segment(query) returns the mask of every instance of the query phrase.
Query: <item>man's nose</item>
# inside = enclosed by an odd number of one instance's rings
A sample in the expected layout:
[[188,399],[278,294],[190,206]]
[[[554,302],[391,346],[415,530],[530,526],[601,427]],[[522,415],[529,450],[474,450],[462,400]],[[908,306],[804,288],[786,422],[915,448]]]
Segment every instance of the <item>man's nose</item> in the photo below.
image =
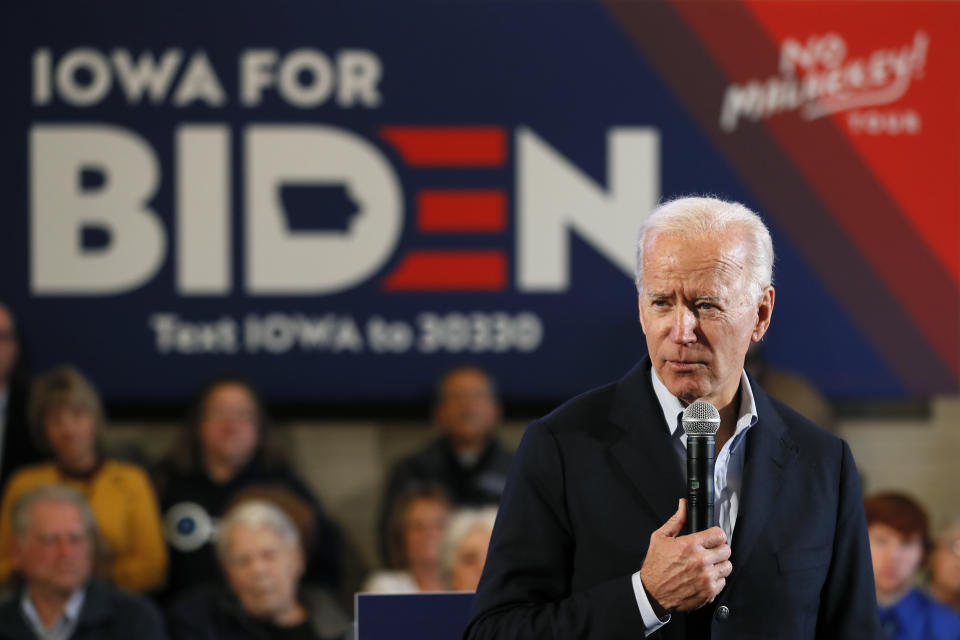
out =
[[56,543],[56,552],[62,557],[70,556],[78,545],[76,543],[68,538],[59,538]]
[[670,337],[672,341],[681,344],[687,344],[696,342],[696,335],[697,319],[695,313],[690,309],[683,305],[675,305]]
[[254,558],[251,562],[250,568],[252,573],[256,576],[259,577],[266,575],[269,563],[263,558]]

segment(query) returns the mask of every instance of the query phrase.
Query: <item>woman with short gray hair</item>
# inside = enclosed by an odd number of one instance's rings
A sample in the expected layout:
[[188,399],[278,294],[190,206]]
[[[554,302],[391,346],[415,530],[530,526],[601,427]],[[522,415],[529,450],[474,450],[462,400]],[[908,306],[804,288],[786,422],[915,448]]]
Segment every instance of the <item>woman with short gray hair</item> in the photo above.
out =
[[250,499],[236,503],[221,519],[216,535],[215,550],[228,585],[227,589],[210,587],[197,590],[179,600],[171,610],[170,626],[173,637],[184,640],[272,640],[278,638],[293,640],[319,640],[322,621],[305,606],[299,592],[300,580],[304,571],[304,557],[300,532],[289,515],[275,503],[261,499]]
[[443,572],[450,588],[455,591],[475,591],[480,579],[485,561],[490,540],[497,513],[497,507],[488,507],[481,509],[463,509],[457,512],[450,518],[444,541],[442,561]]

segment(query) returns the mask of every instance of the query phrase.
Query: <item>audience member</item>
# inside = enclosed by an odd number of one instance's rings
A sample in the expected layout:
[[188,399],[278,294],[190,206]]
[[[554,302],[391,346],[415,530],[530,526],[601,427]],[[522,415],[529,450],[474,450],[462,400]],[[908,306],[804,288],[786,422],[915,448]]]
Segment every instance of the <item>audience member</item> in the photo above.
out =
[[960,613],[960,518],[957,518],[941,532],[936,541],[930,560],[930,592],[933,597],[956,612]]
[[160,466],[155,476],[164,516],[164,531],[172,554],[166,596],[172,596],[190,587],[208,582],[222,582],[222,576],[212,547],[217,519],[225,512],[229,502],[238,491],[255,485],[285,488],[308,503],[312,511],[315,540],[312,553],[308,558],[305,580],[339,588],[340,572],[340,531],[323,511],[318,500],[281,455],[264,444],[268,421],[261,398],[249,383],[237,377],[222,377],[213,381],[202,390],[193,408],[181,443]]
[[0,301],[0,496],[13,471],[22,466],[42,460],[42,455],[37,449],[29,433],[27,417],[28,382],[26,374],[19,331],[12,312]]
[[929,532],[927,515],[921,506],[911,498],[901,493],[885,492],[873,496],[864,501],[881,623],[889,638],[897,640],[955,640],[960,637],[960,617],[930,598],[915,587],[915,581],[929,548]]
[[[145,592],[161,587],[166,569],[167,555],[161,533],[161,525],[156,496],[146,473],[136,465],[103,457],[99,440],[104,424],[104,416],[99,396],[93,386],[74,368],[63,366],[52,370],[35,382],[30,401],[30,423],[38,443],[53,454],[54,461],[20,469],[11,477],[0,508],[0,548],[6,548],[12,538],[11,509],[17,498],[36,486],[55,484],[67,485],[79,491],[91,505],[104,542],[110,578],[116,585],[134,591]],[[11,567],[8,559],[0,556],[0,582],[9,578]]]
[[438,383],[432,420],[440,433],[426,448],[400,461],[390,473],[381,507],[379,525],[380,551],[385,562],[387,554],[387,523],[397,497],[413,485],[440,484],[445,490],[456,507],[475,507],[498,504],[513,455],[501,446],[493,432],[502,415],[493,379],[481,369],[470,366],[461,366],[447,371]]
[[76,490],[66,486],[48,485],[32,489],[20,495],[9,514],[13,535],[9,560],[23,580],[15,596],[0,604],[0,640],[41,639],[105,640],[118,639],[157,640],[165,638],[161,616],[147,600],[92,578],[95,531],[95,517],[90,507]]
[[361,590],[373,593],[407,593],[441,591],[446,590],[446,583],[442,576],[441,562],[442,548],[450,507],[444,491],[437,486],[411,487],[397,499],[388,526],[388,565],[391,569],[375,572]]
[[[328,585],[315,583],[301,583],[298,597],[311,613],[311,618],[316,622],[315,629],[323,636],[340,637],[352,625],[352,617],[347,611],[353,612],[354,599],[362,580],[362,575],[344,576],[345,582],[339,592]],[[251,485],[234,494],[225,509],[225,513],[233,511],[236,506],[252,500],[265,501],[281,509],[297,529],[300,549],[305,558],[312,557],[316,544],[316,521],[311,505],[284,487]],[[340,558],[348,567],[353,560],[350,554],[356,553],[347,547],[345,539]]]
[[228,588],[203,588],[181,599],[172,609],[170,623],[173,636],[182,640],[241,640],[245,639],[280,640],[310,640],[320,638],[321,621],[313,618],[298,593],[299,582],[304,572],[304,555],[298,528],[282,508],[266,500],[246,500],[231,508],[221,520],[216,545],[217,556],[227,580]]
[[496,507],[487,507],[482,509],[465,509],[454,513],[449,522],[444,540],[443,563],[443,571],[450,589],[456,591],[475,591],[479,582],[485,562],[488,548],[497,513]]

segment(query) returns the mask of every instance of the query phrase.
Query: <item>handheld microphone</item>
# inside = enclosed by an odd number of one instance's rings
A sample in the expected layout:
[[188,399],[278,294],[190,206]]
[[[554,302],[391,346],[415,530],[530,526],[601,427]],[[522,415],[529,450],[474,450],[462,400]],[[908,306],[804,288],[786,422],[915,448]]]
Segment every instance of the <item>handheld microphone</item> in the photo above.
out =
[[714,511],[715,488],[714,483],[715,447],[715,435],[720,425],[720,418],[718,410],[708,402],[697,400],[688,406],[683,413],[681,423],[687,438],[686,446],[687,458],[687,504],[686,525],[687,533],[695,533],[715,526]]

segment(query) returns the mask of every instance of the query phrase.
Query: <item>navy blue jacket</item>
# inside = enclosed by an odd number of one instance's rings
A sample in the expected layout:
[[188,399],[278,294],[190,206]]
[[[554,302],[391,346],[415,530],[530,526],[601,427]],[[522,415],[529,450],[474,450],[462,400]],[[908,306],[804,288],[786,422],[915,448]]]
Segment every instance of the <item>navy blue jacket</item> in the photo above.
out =
[[[527,427],[508,481],[466,637],[471,640],[596,638],[606,640],[642,638],[643,625],[630,580],[644,560],[650,535],[676,511],[679,498],[685,495],[685,481],[650,380],[650,361],[646,358],[618,382],[583,394]],[[868,538],[857,471],[847,444],[753,386],[759,420],[747,434],[743,487],[732,547],[733,571],[716,602],[694,614],[677,613],[653,636],[668,639],[693,638],[880,638],[880,633]]]

